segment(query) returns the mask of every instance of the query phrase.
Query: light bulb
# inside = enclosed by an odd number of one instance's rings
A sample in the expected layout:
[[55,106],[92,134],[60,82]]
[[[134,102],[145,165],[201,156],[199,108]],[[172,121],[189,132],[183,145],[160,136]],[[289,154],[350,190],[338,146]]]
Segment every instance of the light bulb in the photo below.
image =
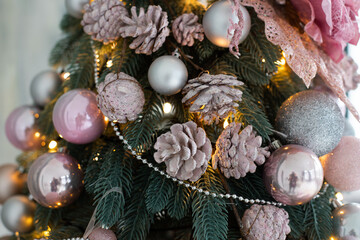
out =
[[172,110],[172,105],[169,103],[167,102],[163,104],[163,112],[166,114],[170,113]]
[[50,142],[48,146],[49,149],[52,150],[56,148],[57,146],[57,142],[54,140],[50,141]]

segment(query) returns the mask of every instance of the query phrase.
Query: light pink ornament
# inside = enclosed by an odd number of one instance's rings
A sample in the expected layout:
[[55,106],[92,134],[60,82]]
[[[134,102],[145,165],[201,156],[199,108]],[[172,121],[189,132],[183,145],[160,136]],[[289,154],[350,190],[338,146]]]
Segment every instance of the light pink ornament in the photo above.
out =
[[107,229],[99,228],[95,228],[91,233],[88,238],[90,240],[116,240],[117,238],[113,231]]
[[122,72],[118,74],[111,73],[106,76],[105,81],[99,84],[98,89],[98,94],[97,98],[99,107],[103,114],[111,120],[111,121],[116,120],[121,123],[125,123],[128,121],[134,121],[138,116],[138,114],[142,112],[145,101],[144,93],[141,86],[136,79]]
[[87,144],[97,139],[104,132],[106,125],[105,118],[97,106],[96,95],[91,91],[84,89],[76,89],[67,92],[59,98],[55,105],[52,118],[55,129],[61,134],[66,141],[77,144]]
[[8,139],[14,146],[24,151],[35,150],[41,147],[41,142],[40,133],[39,133],[35,123],[36,115],[38,116],[39,109],[35,107],[23,106],[14,110],[9,116],[6,121],[5,128],[5,132]]
[[340,191],[351,191],[360,190],[360,139],[350,136],[344,136],[341,140],[337,147],[330,153],[320,158],[324,169],[325,177],[326,181]]

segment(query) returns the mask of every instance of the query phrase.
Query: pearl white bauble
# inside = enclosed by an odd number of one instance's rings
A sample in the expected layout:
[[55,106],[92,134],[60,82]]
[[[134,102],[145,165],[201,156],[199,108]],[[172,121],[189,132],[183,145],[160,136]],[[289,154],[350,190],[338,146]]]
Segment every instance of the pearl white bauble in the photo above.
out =
[[166,55],[168,56],[163,56],[156,59],[151,65],[148,71],[148,79],[151,86],[154,90],[160,94],[168,96],[173,95],[181,91],[181,90],[185,85],[187,81],[188,77],[188,73],[187,69],[185,65],[181,60],[174,56]]
[[[204,32],[206,36],[214,45],[225,48],[229,47],[234,31],[231,32],[231,34],[228,34],[228,30],[231,24],[230,19],[235,23],[239,22],[238,16],[232,11],[232,7],[233,3],[228,0],[221,0],[216,2],[209,7],[204,16],[203,21]],[[249,14],[245,7],[239,6],[243,16],[243,26],[242,35],[238,43],[239,44],[245,40],[248,35],[250,31],[251,25],[251,19]]]

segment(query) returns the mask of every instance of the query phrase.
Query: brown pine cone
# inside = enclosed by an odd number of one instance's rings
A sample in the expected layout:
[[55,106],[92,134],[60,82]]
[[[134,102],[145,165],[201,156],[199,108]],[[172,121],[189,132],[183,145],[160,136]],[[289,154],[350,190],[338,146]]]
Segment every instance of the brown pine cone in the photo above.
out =
[[233,122],[224,129],[217,141],[216,146],[216,150],[213,159],[213,168],[216,169],[218,165],[220,169],[227,178],[233,177],[237,179],[245,176],[249,172],[254,173],[257,167],[256,164],[260,165],[265,162],[265,158],[270,156],[270,153],[267,148],[262,148],[262,138],[255,133],[252,126],[249,125],[239,132],[243,124]]
[[128,46],[132,49],[136,49],[135,53],[141,54],[145,54],[150,55],[161,47],[169,34],[170,30],[168,27],[168,19],[167,12],[163,12],[161,6],[156,6],[150,5],[148,8],[146,14],[144,8],[140,8],[139,15],[137,15],[137,11],[135,5],[131,9],[131,18],[126,15],[122,16],[122,21],[125,25],[120,28],[121,35],[123,38],[127,37],[131,37],[135,38],[133,42]]
[[85,12],[81,23],[83,27],[85,33],[91,35],[93,40],[101,41],[105,44],[112,42],[116,40],[120,37],[120,29],[122,25],[121,18],[123,16],[127,16],[128,14],[124,4],[118,0],[95,0],[89,4],[86,4],[84,8]]
[[171,176],[181,180],[197,181],[205,172],[212,153],[212,148],[210,140],[207,137],[204,129],[197,127],[196,123],[191,121],[183,124],[175,124],[169,129],[172,130],[158,137],[154,147],[157,151],[154,155],[155,161],[159,163],[165,162],[166,166],[166,172]]
[[204,37],[204,30],[202,26],[198,21],[198,16],[192,13],[188,14],[183,14],[177,18],[175,20],[172,25],[172,30],[174,37],[178,43],[184,46],[193,46],[195,39],[200,40],[198,41],[203,41]]
[[182,93],[187,95],[183,96],[182,102],[190,106],[190,112],[200,113],[200,115],[206,124],[210,124],[214,122],[218,123],[220,119],[224,119],[228,116],[230,112],[236,112],[235,108],[239,106],[237,102],[241,101],[242,97],[242,91],[236,87],[243,85],[242,82],[237,80],[237,78],[230,75],[225,75],[223,74],[215,75],[204,74],[197,78],[189,80],[185,87],[183,89]]

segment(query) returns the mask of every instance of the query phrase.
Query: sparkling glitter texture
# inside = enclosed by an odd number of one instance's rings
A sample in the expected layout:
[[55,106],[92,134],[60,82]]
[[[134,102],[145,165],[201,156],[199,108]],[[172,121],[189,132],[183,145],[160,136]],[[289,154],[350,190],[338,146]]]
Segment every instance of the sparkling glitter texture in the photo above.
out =
[[325,155],[335,148],[339,142],[343,134],[345,121],[338,106],[327,94],[312,90],[308,90],[296,94],[292,96],[284,102],[277,113],[276,122],[276,129],[281,132],[287,135],[287,143],[302,145],[314,151],[319,156]]

